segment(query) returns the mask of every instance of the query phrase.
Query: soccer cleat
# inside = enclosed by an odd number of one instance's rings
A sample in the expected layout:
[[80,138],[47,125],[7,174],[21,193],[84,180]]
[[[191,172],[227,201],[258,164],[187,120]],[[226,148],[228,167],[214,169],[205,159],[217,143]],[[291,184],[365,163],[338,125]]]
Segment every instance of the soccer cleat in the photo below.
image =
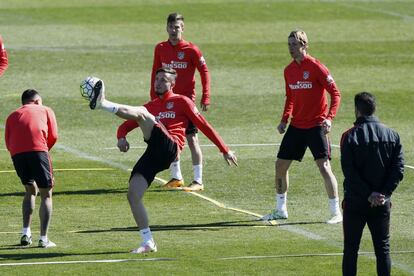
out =
[[204,189],[204,185],[200,183],[196,182],[198,181],[193,181],[189,186],[185,187],[183,187],[183,190],[187,192],[203,191]]
[[91,99],[90,100],[89,107],[93,110],[100,107],[103,99],[104,99],[104,84],[102,80],[98,80],[94,86],[93,89],[93,94]]
[[30,236],[24,235],[21,237],[20,244],[23,246],[27,246],[32,244],[32,238]]
[[288,214],[287,211],[273,210],[272,211],[270,214],[266,215],[261,218],[262,221],[269,221],[273,220],[286,219],[288,218]]
[[47,241],[39,240],[38,245],[39,247],[44,248],[49,248],[56,247],[56,244],[53,242],[49,240]]
[[157,252],[157,248],[155,243],[152,238],[151,240],[150,240],[146,242],[141,243],[141,245],[137,248],[132,250],[131,253],[138,254],[144,254],[152,252]]
[[334,224],[341,223],[343,220],[342,214],[340,213],[333,215],[330,219],[325,222],[328,224]]
[[173,177],[170,181],[165,184],[161,186],[161,188],[166,189],[182,189],[180,188],[184,185],[184,181],[183,179],[179,180],[174,178]]

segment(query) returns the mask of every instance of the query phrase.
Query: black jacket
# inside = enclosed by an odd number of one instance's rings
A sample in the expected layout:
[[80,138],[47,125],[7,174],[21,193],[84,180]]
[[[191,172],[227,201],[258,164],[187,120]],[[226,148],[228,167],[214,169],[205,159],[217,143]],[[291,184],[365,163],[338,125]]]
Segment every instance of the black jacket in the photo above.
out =
[[390,197],[392,193],[403,178],[404,166],[403,152],[398,133],[382,124],[375,116],[368,116],[366,117],[359,117],[354,124],[354,127],[343,133],[341,140],[341,164],[344,176],[344,198],[346,202],[363,203],[367,203],[368,198],[372,192],[378,192]]

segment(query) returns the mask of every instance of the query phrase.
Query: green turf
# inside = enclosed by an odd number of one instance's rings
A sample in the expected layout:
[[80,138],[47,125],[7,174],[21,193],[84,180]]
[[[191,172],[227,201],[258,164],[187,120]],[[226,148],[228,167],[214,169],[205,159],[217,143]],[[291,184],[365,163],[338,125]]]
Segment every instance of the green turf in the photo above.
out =
[[[2,106],[0,110],[0,126],[4,125],[7,115],[19,106],[19,98],[24,88],[35,87],[41,91],[45,104],[54,108],[58,120],[60,137],[52,155],[55,169],[102,168],[106,171],[56,171],[56,184],[50,237],[59,247],[47,250],[36,248],[21,249],[17,246],[21,224],[20,210],[23,189],[15,173],[2,172],[14,168],[0,138],[0,260],[0,264],[106,260],[129,260],[121,263],[83,263],[16,266],[0,266],[1,275],[115,275],[165,275],[222,275],[341,275],[342,228],[321,223],[328,217],[327,199],[322,181],[310,154],[306,154],[302,163],[293,163],[290,173],[289,219],[277,227],[265,227],[252,216],[218,207],[210,202],[186,193],[161,191],[156,181],[144,197],[159,252],[146,256],[133,256],[127,252],[138,244],[139,240],[126,198],[128,172],[144,149],[135,147],[125,154],[114,149],[116,128],[121,121],[105,112],[90,112],[87,103],[79,96],[78,83],[90,73],[105,80],[108,96],[112,100],[133,105],[147,102],[154,44],[166,39],[165,18],[169,12],[180,11],[186,19],[185,38],[196,43],[201,49],[207,61],[212,78],[211,110],[204,114],[228,144],[279,144],[282,138],[276,130],[284,104],[283,68],[291,61],[287,49],[287,36],[292,29],[302,27],[309,34],[310,52],[328,66],[342,93],[342,104],[333,125],[332,144],[338,145],[342,132],[353,125],[353,95],[363,90],[372,91],[378,98],[378,115],[382,121],[399,132],[404,145],[406,164],[414,166],[414,153],[412,124],[414,95],[412,81],[414,29],[414,1],[356,1],[269,1],[265,0],[243,1],[204,0],[200,1],[109,0],[37,1],[22,0],[17,1],[0,1],[0,31],[9,54],[10,68],[0,79]],[[201,194],[229,206],[264,215],[274,206],[274,164],[277,146],[255,147],[234,147],[239,159],[239,168],[228,168],[216,148],[203,147],[205,191]],[[393,275],[414,275],[414,239],[413,170],[407,168],[404,180],[393,196],[391,235]],[[359,275],[375,275],[375,259],[369,232],[365,231],[361,245],[361,251],[370,253],[359,258]],[[187,148],[182,155],[182,168],[186,182],[191,182],[191,158]],[[338,148],[334,147],[332,165],[339,182],[341,196],[343,176],[340,169]],[[137,129],[129,137],[132,146],[144,146],[141,133]],[[32,228],[37,243],[39,223],[36,211]],[[158,176],[166,181],[170,176],[166,170]],[[201,134],[201,144],[211,143]],[[166,260],[148,261],[152,257]]]

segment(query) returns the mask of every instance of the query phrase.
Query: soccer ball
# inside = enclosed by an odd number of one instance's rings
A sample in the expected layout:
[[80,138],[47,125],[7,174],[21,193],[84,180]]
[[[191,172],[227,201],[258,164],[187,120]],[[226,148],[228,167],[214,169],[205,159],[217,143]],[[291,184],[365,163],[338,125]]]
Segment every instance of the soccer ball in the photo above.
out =
[[83,80],[81,81],[80,86],[80,90],[81,96],[88,100],[90,100],[93,98],[94,94],[94,88],[97,82],[101,80],[100,79],[92,76],[88,76]]

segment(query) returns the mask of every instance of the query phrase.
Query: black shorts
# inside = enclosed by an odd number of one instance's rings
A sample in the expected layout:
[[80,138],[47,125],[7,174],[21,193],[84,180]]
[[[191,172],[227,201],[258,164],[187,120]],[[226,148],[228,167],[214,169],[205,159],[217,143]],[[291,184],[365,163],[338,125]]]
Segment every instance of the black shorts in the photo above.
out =
[[54,186],[54,181],[52,165],[50,157],[48,152],[26,152],[17,154],[12,157],[12,160],[16,171],[23,185],[33,185],[36,181],[36,185],[40,188],[50,188]]
[[198,130],[196,126],[190,121],[189,122],[185,132],[186,135],[193,134],[193,135],[198,133]]
[[280,159],[301,161],[306,151],[307,147],[309,147],[315,160],[320,159],[330,158],[330,144],[328,136],[324,132],[322,126],[318,126],[308,129],[302,129],[291,126],[289,126],[282,140],[277,157]]
[[135,175],[133,174],[139,173],[144,176],[148,183],[148,186],[150,186],[155,177],[157,173],[169,168],[171,163],[177,158],[178,152],[178,147],[177,143],[173,140],[165,128],[162,124],[158,123],[154,127],[151,133],[151,136],[149,140],[145,141],[148,145],[144,153],[135,165],[131,173],[130,179]]

